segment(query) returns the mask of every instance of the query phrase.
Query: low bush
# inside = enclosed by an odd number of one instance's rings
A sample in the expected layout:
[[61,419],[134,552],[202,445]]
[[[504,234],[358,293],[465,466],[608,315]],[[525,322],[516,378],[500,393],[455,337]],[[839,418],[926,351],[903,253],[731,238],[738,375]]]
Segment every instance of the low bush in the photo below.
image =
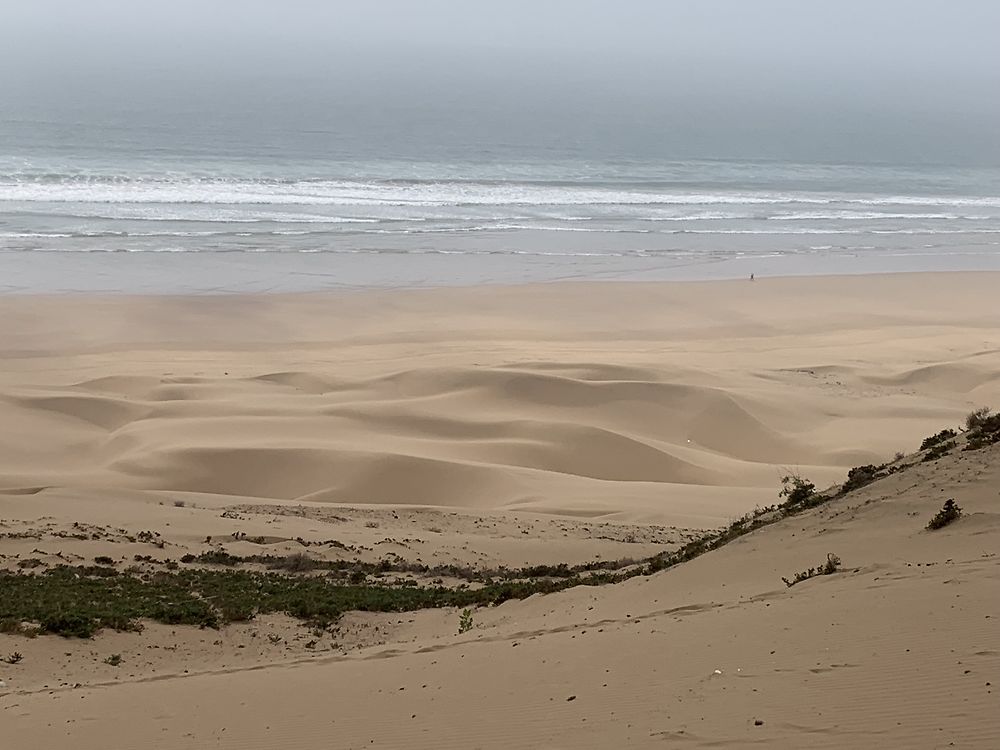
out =
[[948,525],[962,516],[962,509],[957,504],[954,499],[947,499],[942,508],[928,523],[926,527],[929,530],[936,530]]
[[180,558],[180,562],[185,563],[198,563],[227,566],[234,566],[238,564],[243,560],[240,557],[232,555],[224,550],[220,549],[214,549],[197,555],[185,554]]
[[967,451],[978,450],[1000,442],[1000,432],[989,434],[978,433],[970,436],[962,451]]
[[782,577],[782,581],[786,584],[787,587],[791,587],[810,578],[822,575],[830,575],[838,570],[841,562],[839,557],[829,552],[826,562],[818,567],[812,567],[795,575],[793,579]]
[[921,444],[919,450],[924,450],[928,449],[955,438],[957,435],[956,431],[952,429],[946,429],[924,439]]
[[975,430],[981,427],[991,417],[991,409],[988,407],[981,407],[974,410],[967,415],[965,422],[966,430]]
[[977,450],[1000,442],[1000,414],[986,414],[974,420],[976,425],[970,429],[968,440],[963,450]]
[[843,484],[840,491],[844,494],[869,484],[887,474],[883,473],[885,466],[866,465],[853,468],[849,470],[847,479]]
[[21,635],[33,638],[37,636],[41,631],[36,625],[22,622],[20,618],[5,617],[0,619],[0,633],[11,635]]
[[58,611],[42,613],[38,620],[42,633],[54,633],[69,637],[89,638],[97,632],[103,625],[99,620],[81,612],[66,612]]
[[982,421],[977,429],[983,433],[1000,433],[1000,414],[993,414]]
[[282,570],[290,572],[305,572],[313,570],[319,567],[319,561],[315,560],[304,553],[295,553],[281,558],[275,558],[273,562],[268,564],[269,569]]
[[957,446],[955,440],[948,440],[950,441],[936,444],[928,450],[922,459],[924,462],[936,460],[948,454],[953,449]]
[[785,498],[783,505],[787,508],[793,508],[799,506],[807,506],[816,494],[816,489],[813,483],[796,474],[792,474],[781,478],[782,488],[779,494],[779,498]]

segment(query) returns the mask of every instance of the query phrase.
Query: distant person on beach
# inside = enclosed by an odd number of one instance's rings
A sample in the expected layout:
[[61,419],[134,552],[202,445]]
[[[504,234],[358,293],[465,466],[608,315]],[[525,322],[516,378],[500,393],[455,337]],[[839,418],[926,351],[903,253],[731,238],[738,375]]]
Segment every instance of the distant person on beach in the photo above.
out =
[[754,281],[754,275],[752,272],[750,275],[750,280],[753,281]]

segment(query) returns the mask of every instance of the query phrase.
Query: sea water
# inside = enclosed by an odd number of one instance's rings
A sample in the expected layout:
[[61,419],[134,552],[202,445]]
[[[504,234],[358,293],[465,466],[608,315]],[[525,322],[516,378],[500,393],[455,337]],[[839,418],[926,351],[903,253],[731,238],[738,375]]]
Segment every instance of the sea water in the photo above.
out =
[[0,120],[0,290],[19,291],[230,292],[603,279],[725,278],[749,275],[1000,268],[1000,168],[929,163],[846,163],[758,158],[677,158],[667,143],[646,139],[636,148],[615,148],[616,141],[517,137],[465,124],[456,132],[454,113],[436,112],[437,126],[409,131],[406,126],[375,128],[335,118],[303,116],[260,122],[229,117],[206,120],[161,108],[152,113],[105,109],[101,114],[6,112]]

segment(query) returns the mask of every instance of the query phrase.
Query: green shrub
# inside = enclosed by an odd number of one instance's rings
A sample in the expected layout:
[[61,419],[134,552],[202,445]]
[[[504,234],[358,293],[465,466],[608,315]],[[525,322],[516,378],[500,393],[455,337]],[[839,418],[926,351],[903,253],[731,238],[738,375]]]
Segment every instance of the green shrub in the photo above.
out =
[[795,575],[793,579],[782,577],[782,581],[789,587],[813,577],[824,575],[829,575],[837,571],[841,562],[840,558],[832,553],[828,553],[826,562],[818,567],[812,567]]
[[[976,423],[974,427],[970,428],[967,443],[963,450],[977,450],[1000,442],[1000,414],[986,414],[980,418],[972,420]],[[979,411],[970,414],[970,418]]]
[[30,638],[34,638],[41,632],[39,627],[31,624],[23,623],[20,618],[4,617],[0,619],[0,633],[12,635],[22,635]]
[[929,530],[936,530],[948,525],[958,519],[962,514],[962,510],[952,498],[945,501],[941,510],[928,523],[926,528]]
[[219,606],[219,611],[220,617],[223,622],[244,622],[253,620],[257,613],[256,603],[252,600],[246,601],[228,601],[222,602]]
[[994,414],[984,419],[977,429],[983,433],[1000,433],[1000,413]]
[[319,562],[303,553],[295,553],[282,558],[274,558],[274,562],[268,563],[268,567],[272,569],[278,569],[290,572],[305,572],[313,570],[319,567]]
[[234,556],[222,549],[214,549],[203,553],[196,556],[189,553],[182,556],[179,560],[183,563],[196,563],[229,566],[234,566],[241,562],[241,558]]
[[968,414],[965,421],[966,430],[975,430],[981,427],[991,417],[991,409],[988,407],[981,407],[974,410]]
[[566,578],[570,577],[576,573],[570,566],[565,563],[560,563],[556,565],[539,565],[527,567],[519,571],[522,575],[518,577],[531,578],[545,577]]
[[981,433],[977,433],[970,436],[962,451],[967,451],[978,450],[1000,442],[1000,433],[987,434]]
[[956,447],[956,443],[953,439],[946,442],[936,444],[927,451],[922,460],[924,462],[936,460],[948,454],[953,449]]
[[816,489],[813,483],[796,474],[781,477],[782,488],[779,493],[779,498],[785,498],[784,506],[788,508],[807,505],[812,498],[816,495]]
[[845,494],[868,484],[886,475],[882,471],[885,466],[866,465],[853,468],[849,470],[847,479],[841,487],[841,493]]
[[952,429],[946,429],[924,439],[920,446],[920,451],[928,449],[955,438],[957,435],[956,431]]
[[470,631],[473,627],[473,620],[472,611],[469,609],[464,609],[460,615],[459,626],[459,635]]
[[65,613],[55,613],[41,618],[40,625],[43,632],[61,635],[67,637],[89,638],[95,634],[100,626],[96,619],[79,613],[69,612]]

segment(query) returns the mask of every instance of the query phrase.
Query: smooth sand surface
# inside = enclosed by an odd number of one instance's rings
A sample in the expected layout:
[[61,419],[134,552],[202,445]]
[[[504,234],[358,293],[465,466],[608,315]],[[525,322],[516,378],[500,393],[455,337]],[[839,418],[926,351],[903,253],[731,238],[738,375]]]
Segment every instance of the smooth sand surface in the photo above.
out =
[[[408,560],[488,566],[587,561],[653,554],[776,498],[780,475],[796,471],[824,486],[843,479],[848,468],[915,451],[923,436],[960,422],[977,405],[1000,405],[1000,274],[915,274],[672,284],[584,284],[254,297],[0,297],[0,566],[35,557],[48,564],[149,554],[162,559],[219,546],[241,555],[337,539],[358,559],[376,561],[388,552]],[[584,588],[475,611],[476,628],[459,637],[455,611],[346,616],[340,630],[307,647],[308,632],[287,618],[274,615],[218,633],[151,624],[142,634],[102,633],[91,642],[0,635],[0,652],[21,651],[23,662],[0,666],[0,732],[18,747],[286,748],[337,747],[1000,747],[1000,464],[997,446],[915,466],[821,508],[771,526],[668,572],[610,587]],[[829,552],[841,556],[844,572],[786,589],[780,578],[820,563]],[[934,535],[922,528],[947,496],[957,498],[967,517]],[[162,545],[133,541],[139,530],[154,531]],[[122,668],[102,663],[109,653],[123,653]]]

